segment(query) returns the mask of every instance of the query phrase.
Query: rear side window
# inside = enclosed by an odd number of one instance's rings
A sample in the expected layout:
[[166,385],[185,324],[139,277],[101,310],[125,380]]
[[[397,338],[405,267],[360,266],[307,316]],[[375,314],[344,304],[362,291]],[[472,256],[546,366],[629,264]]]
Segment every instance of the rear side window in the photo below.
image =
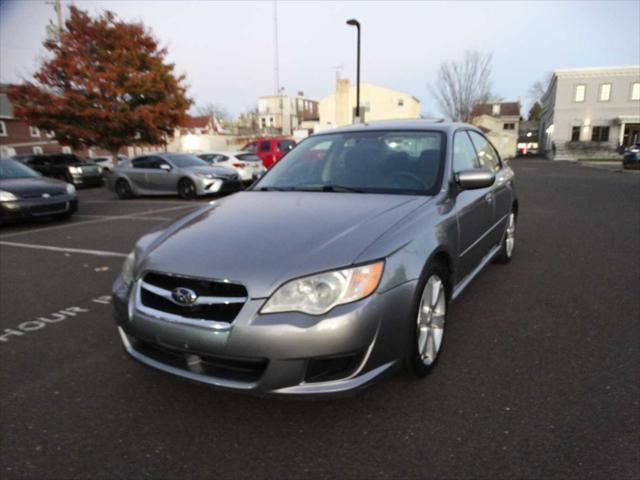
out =
[[134,168],[150,168],[150,162],[149,157],[140,157],[132,160],[131,163]]
[[290,140],[281,140],[277,142],[277,147],[279,151],[286,152],[290,150],[295,146],[295,142]]
[[270,141],[264,141],[260,142],[260,152],[269,152],[270,150]]
[[464,170],[475,169],[481,168],[478,161],[474,147],[466,131],[459,131],[454,135],[453,150],[453,170],[457,173]]
[[236,158],[243,161],[252,162],[260,162],[261,160],[257,155],[253,154],[238,154],[240,155],[236,155]]
[[480,166],[494,172],[500,170],[500,161],[497,152],[485,137],[473,131],[469,131],[469,135],[470,135],[477,152],[478,159]]
[[251,153],[255,153],[257,149],[257,144],[258,143],[254,142],[246,145],[243,149],[243,150]]

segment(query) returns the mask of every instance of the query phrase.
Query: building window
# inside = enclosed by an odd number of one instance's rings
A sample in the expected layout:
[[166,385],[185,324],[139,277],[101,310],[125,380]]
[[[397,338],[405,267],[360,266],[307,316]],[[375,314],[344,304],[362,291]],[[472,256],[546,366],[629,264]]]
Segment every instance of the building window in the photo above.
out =
[[591,140],[595,142],[605,142],[609,141],[609,126],[594,126],[592,129],[592,136]]
[[584,102],[585,98],[586,90],[586,85],[582,84],[580,84],[575,86],[574,99],[575,102]]
[[610,101],[611,88],[611,84],[602,84],[600,87],[599,101],[606,102]]
[[579,126],[574,126],[572,127],[571,136],[571,141],[574,142],[579,142],[580,140],[580,133],[581,127]]
[[40,132],[38,128],[33,126],[30,126],[30,136],[33,137],[40,137]]
[[500,104],[494,104],[492,107],[492,115],[495,116],[499,116],[500,114],[501,108]]
[[63,146],[62,149],[62,153],[67,154],[71,154],[72,152],[71,147],[67,146]]
[[400,107],[404,106],[404,98],[403,100],[402,98],[398,100],[398,106]]
[[636,82],[632,84],[631,95],[631,100],[640,100],[640,82]]
[[38,146],[34,146],[36,147],[33,147],[33,153],[36,154],[43,154],[43,150],[42,147]]
[[5,123],[2,121],[0,121],[0,136],[5,137],[7,136],[7,132]]
[[274,119],[273,117],[269,117],[269,125],[272,127],[274,124]]
[[503,124],[503,129],[506,130],[515,130],[515,123],[507,123]]
[[55,136],[55,132],[50,130],[46,133],[47,138],[54,138]]
[[260,120],[261,120],[261,128],[265,128],[266,126],[266,120],[263,116]]

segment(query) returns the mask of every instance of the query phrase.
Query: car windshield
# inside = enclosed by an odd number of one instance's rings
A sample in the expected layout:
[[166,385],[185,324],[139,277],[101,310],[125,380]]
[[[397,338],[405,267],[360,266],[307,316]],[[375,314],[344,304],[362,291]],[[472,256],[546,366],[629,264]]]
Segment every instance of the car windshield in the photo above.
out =
[[300,143],[269,170],[265,176],[254,186],[252,190],[296,190],[376,193],[433,194],[438,191],[444,161],[445,137],[443,133],[432,131],[374,131],[370,132],[349,132],[312,136]]
[[185,154],[175,154],[167,157],[171,163],[180,168],[190,167],[205,166],[210,166],[207,162],[193,155]]
[[12,160],[2,160],[0,163],[0,179],[12,179],[21,178],[36,177],[40,175],[40,174],[23,164],[19,162]]

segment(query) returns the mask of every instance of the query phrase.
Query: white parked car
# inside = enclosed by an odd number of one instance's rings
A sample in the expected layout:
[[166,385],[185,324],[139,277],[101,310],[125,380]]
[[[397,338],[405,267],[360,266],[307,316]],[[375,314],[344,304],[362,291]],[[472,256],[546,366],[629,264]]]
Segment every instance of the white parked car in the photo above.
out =
[[222,152],[208,152],[196,155],[201,159],[212,165],[229,167],[234,169],[239,175],[240,180],[244,183],[250,183],[263,175],[266,171],[262,161],[256,154],[243,151],[232,151]]
[[[113,167],[111,155],[101,156],[94,157],[90,160],[99,165],[103,171],[111,171],[112,167]],[[125,155],[118,154],[117,157],[118,161],[116,166],[124,166],[130,159]]]

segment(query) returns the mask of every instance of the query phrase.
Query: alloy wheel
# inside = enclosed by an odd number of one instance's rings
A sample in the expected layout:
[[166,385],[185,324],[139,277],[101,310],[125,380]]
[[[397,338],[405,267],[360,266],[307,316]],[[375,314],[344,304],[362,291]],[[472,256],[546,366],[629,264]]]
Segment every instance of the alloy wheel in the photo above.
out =
[[434,363],[440,350],[442,344],[446,314],[446,295],[444,283],[438,275],[434,274],[429,277],[426,283],[421,298],[417,321],[418,335],[417,334],[418,352],[420,359],[424,365],[429,366]]

